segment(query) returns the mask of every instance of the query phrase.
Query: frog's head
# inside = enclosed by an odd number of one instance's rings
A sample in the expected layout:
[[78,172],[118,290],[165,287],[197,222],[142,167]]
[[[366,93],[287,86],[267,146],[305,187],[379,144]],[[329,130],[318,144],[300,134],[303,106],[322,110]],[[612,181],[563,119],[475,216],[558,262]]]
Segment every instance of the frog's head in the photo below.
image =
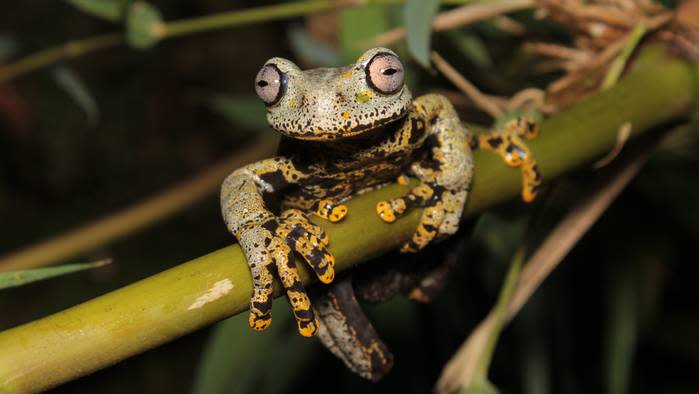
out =
[[291,61],[280,58],[273,58],[267,61],[257,75],[255,82],[256,92],[268,108],[267,120],[273,128],[290,137],[305,140],[328,141],[359,135],[402,117],[408,112],[412,99],[411,93],[405,85],[404,67],[395,53],[385,48],[374,48],[364,53],[354,64],[338,68],[321,68],[302,71]]

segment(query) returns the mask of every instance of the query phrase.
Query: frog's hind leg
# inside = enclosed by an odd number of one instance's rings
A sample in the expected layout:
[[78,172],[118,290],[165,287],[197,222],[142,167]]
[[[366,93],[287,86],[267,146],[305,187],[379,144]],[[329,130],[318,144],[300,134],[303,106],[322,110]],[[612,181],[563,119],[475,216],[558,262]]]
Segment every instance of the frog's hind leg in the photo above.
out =
[[493,151],[502,157],[506,164],[512,167],[519,167],[522,172],[523,182],[522,197],[525,202],[530,202],[534,200],[537,194],[542,178],[535,160],[532,153],[526,145],[524,140],[530,140],[538,136],[539,130],[538,125],[533,121],[526,117],[519,117],[507,122],[502,129],[480,134],[476,136],[469,136],[472,149],[485,149]]
[[332,284],[327,292],[319,296],[314,297],[313,304],[321,323],[320,328],[317,335],[323,345],[344,362],[348,368],[362,377],[375,382],[381,379],[391,368],[393,364],[393,356],[379,336],[359,305],[356,299],[350,278],[345,278]]

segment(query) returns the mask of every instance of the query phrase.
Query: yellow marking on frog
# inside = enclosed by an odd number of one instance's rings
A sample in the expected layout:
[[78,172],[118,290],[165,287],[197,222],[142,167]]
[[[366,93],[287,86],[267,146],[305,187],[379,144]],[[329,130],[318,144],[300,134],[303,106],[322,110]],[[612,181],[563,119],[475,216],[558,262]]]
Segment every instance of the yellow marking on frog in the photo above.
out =
[[334,270],[327,270],[326,273],[321,276],[319,276],[319,280],[323,283],[327,284],[331,283],[334,279],[335,275]]
[[335,223],[340,221],[345,217],[348,212],[348,209],[346,205],[339,205],[335,207],[334,207],[331,212],[329,216],[329,221]]
[[387,223],[391,223],[395,221],[396,217],[394,212],[390,204],[386,201],[380,201],[376,206],[376,211],[379,216],[383,221]]
[[353,75],[351,71],[350,71],[346,71],[348,72],[341,73],[340,76],[342,78],[346,78],[344,79],[351,78]]
[[261,319],[261,318],[252,314],[250,314],[248,321],[251,328],[256,331],[262,331],[266,329],[270,326],[272,322],[272,318],[265,319]]
[[365,103],[369,101],[370,101],[373,96],[373,94],[369,91],[366,90],[361,92],[357,93],[356,97],[356,101],[359,103]]
[[310,337],[314,336],[317,332],[319,327],[319,322],[316,317],[313,322],[297,322],[299,332],[302,336],[306,337]]
[[347,111],[346,111],[342,113],[342,117],[346,120],[350,118],[350,113]]

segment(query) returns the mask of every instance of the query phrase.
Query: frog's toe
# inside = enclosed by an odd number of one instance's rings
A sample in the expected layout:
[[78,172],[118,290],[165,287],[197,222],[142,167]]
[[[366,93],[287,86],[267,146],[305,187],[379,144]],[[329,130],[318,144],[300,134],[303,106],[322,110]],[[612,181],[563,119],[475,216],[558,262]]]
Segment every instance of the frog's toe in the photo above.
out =
[[288,210],[293,212],[285,212],[282,216],[286,222],[285,236],[289,246],[303,257],[313,269],[320,280],[324,283],[329,283],[333,281],[335,275],[334,268],[335,262],[334,258],[327,248],[328,240],[327,235],[320,227],[313,224],[298,210]]
[[442,195],[441,201],[445,212],[444,219],[439,227],[438,235],[450,235],[455,233],[458,231],[461,218],[466,200],[467,194],[468,193],[464,190],[454,192],[450,191],[445,191]]
[[417,228],[411,239],[401,248],[401,252],[416,252],[423,248],[439,235],[439,230],[445,218],[445,213],[442,202],[438,201],[435,205],[425,208],[423,212]]
[[414,208],[424,206],[430,203],[435,195],[437,186],[433,184],[425,182],[417,186],[403,196],[391,199],[387,201],[380,201],[376,206],[376,211],[378,215],[384,222],[391,223],[402,216],[408,213]]
[[344,219],[348,212],[348,207],[343,204],[336,204],[333,200],[329,199],[321,199],[314,203],[311,209],[312,213],[317,216],[327,220],[334,223],[338,222]]
[[299,333],[304,336],[309,337],[315,335],[319,326],[315,313],[311,305],[310,299],[303,285],[300,280],[299,274],[295,263],[293,253],[286,255],[278,255],[274,257],[276,268],[283,286],[286,290],[287,297],[291,305],[294,316],[297,322]]
[[329,245],[329,239],[326,233],[323,228],[310,222],[305,214],[301,211],[297,209],[288,209],[283,212],[280,218],[285,221],[289,221],[294,223],[300,225],[304,230],[313,235],[319,240],[321,244],[325,245]]
[[494,151],[504,160],[507,165],[521,169],[523,181],[522,197],[525,202],[530,202],[534,200],[538,189],[542,181],[542,177],[533,154],[526,144],[525,140],[531,140],[538,136],[539,132],[539,128],[536,122],[529,118],[525,117],[519,117],[508,122],[501,130],[480,134],[477,143],[477,147]]
[[270,252],[289,251],[288,246],[281,240],[276,237],[267,229],[260,227],[254,227],[246,230],[240,237],[239,242],[245,254],[251,273],[253,281],[253,293],[250,302],[250,312],[248,321],[251,328],[259,331],[268,328],[272,321],[271,315],[274,265]]

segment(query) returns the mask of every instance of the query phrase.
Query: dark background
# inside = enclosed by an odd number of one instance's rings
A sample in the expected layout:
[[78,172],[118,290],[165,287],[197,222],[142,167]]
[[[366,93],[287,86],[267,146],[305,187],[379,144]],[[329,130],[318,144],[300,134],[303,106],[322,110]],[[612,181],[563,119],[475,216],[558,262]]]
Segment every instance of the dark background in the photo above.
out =
[[[325,33],[303,17],[169,39],[144,52],[121,46],[68,61],[0,84],[0,256],[118,210],[188,179],[268,130],[259,127],[261,109],[248,117],[225,116],[213,102],[222,95],[254,100],[252,82],[259,67],[271,56],[284,56],[306,67],[317,66],[292,40],[292,28],[337,49],[337,18],[325,17]],[[699,238],[699,161],[693,132],[666,144],[544,284],[500,338],[489,377],[502,392],[551,393],[609,392],[609,375],[627,381],[629,393],[687,393],[699,391],[699,316],[696,312],[696,245]],[[256,334],[246,328],[245,315],[195,333],[58,388],[54,392],[193,392],[206,346],[216,329],[235,343],[260,343],[258,348],[243,355],[234,349],[214,363],[236,365],[221,376],[220,392],[429,392],[444,364],[493,305],[509,261],[527,226],[522,225],[533,209],[515,201],[474,221],[473,237],[459,240],[470,244],[447,288],[432,305],[416,305],[402,298],[368,309],[379,331],[396,355],[395,370],[382,382],[374,386],[354,376],[314,341],[299,338],[289,320],[272,334]],[[0,328],[8,328],[56,312],[232,243],[221,219],[215,192],[192,207],[149,228],[66,262],[82,262],[110,256],[115,262],[109,266],[0,292]],[[506,95],[533,84],[543,85],[556,74],[533,72],[510,59],[521,40],[498,32],[484,23],[449,34],[434,35],[434,46],[483,90]],[[60,1],[6,1],[0,15],[0,48],[14,47],[17,54],[25,54],[70,40],[118,30],[119,26],[91,17]],[[155,1],[166,21],[261,5],[271,1]],[[588,190],[596,174],[583,170],[555,184],[556,204],[561,210]],[[449,90],[459,95],[446,80],[409,62],[409,82],[414,93]],[[56,84],[56,73],[66,69],[85,87],[99,114],[76,102],[69,91]],[[614,334],[623,326],[630,326],[634,344],[621,355],[630,359],[629,373],[609,366],[610,354],[619,352]],[[569,40],[561,29],[533,21],[526,13],[516,16],[539,38]],[[481,64],[458,44],[465,35],[479,39],[492,62]],[[486,116],[457,101],[459,112],[468,121],[487,122]],[[288,314],[286,301],[279,301],[276,316]],[[437,258],[439,251],[424,251],[425,258]],[[398,15],[390,22],[401,24]]]

